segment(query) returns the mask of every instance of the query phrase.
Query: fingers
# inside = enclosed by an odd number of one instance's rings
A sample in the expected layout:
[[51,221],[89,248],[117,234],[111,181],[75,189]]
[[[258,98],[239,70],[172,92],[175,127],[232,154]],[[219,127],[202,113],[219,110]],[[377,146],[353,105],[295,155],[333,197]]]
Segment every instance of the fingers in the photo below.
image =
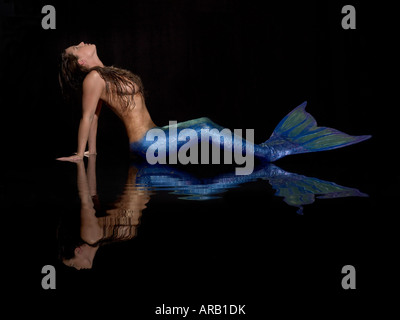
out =
[[[78,156],[76,153],[75,154],[71,156],[65,157],[56,158],[56,160],[60,161],[64,161],[77,162],[83,160],[83,157]],[[84,156],[87,157],[94,156],[98,154],[96,153],[90,153],[89,151],[85,151],[87,152],[84,152]]]
[[61,161],[78,162],[83,160],[80,156],[76,155],[72,155],[74,156],[64,157],[56,158],[56,160]]
[[84,156],[88,157],[92,155],[97,155],[97,153],[90,153],[89,151],[85,151],[87,152],[84,152]]

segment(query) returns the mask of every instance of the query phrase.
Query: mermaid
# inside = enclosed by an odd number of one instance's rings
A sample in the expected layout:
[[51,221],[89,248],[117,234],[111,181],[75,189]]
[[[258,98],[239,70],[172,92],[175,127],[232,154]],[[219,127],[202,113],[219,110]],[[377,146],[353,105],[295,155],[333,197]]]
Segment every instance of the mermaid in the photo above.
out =
[[[144,157],[148,149],[153,142],[148,139],[148,134],[153,128],[164,132],[164,141],[158,141],[158,151],[170,156],[172,152],[178,152],[187,141],[175,141],[176,145],[174,149],[169,148],[169,142],[176,137],[169,136],[170,126],[158,127],[152,120],[145,103],[143,85],[140,77],[129,71],[111,66],[104,66],[97,54],[96,45],[82,42],[64,50],[61,55],[61,67],[59,75],[59,81],[64,95],[68,96],[74,93],[82,96],[82,115],[79,125],[77,151],[72,156],[57,158],[62,161],[80,161],[86,156],[97,153],[96,142],[98,120],[103,101],[111,108],[124,123],[129,140],[131,153]],[[185,129],[191,129],[198,133],[194,143],[200,143],[201,131],[205,129],[210,133],[210,138],[213,146],[221,149],[227,145],[239,144],[243,150],[250,145],[254,153],[254,157],[263,161],[272,162],[288,155],[329,150],[347,146],[369,139],[370,135],[352,136],[329,127],[318,127],[314,118],[305,111],[306,101],[283,118],[277,126],[268,140],[260,144],[256,144],[248,140],[232,136],[230,142],[220,138],[220,133],[224,128],[205,117],[176,124],[174,130],[178,134]],[[213,138],[213,134],[219,135]]]

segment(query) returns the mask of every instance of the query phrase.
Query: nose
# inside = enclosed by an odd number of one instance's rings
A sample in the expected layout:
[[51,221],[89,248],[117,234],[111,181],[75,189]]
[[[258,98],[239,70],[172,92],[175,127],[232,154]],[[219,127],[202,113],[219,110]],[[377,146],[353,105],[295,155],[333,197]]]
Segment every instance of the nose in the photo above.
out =
[[84,45],[84,42],[80,42],[82,43],[79,43],[79,45]]

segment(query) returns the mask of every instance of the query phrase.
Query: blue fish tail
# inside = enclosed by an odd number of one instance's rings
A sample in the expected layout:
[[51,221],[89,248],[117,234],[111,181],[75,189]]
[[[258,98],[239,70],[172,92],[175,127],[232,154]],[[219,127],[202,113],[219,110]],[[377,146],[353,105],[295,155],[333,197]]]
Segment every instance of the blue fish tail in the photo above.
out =
[[271,161],[274,161],[287,155],[314,152],[330,150],[347,146],[369,139],[371,135],[352,136],[332,128],[324,127],[318,127],[316,121],[311,114],[305,111],[307,102],[304,102],[282,119],[273,132],[270,138],[265,142],[261,144],[261,146],[270,148],[272,154]]

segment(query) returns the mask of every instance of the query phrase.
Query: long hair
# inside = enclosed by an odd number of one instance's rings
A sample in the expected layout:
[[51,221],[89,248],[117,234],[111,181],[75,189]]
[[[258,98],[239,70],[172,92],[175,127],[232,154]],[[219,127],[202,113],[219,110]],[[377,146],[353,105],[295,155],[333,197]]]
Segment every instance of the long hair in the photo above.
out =
[[[77,57],[64,51],[61,55],[60,60],[59,83],[60,84],[63,96],[68,99],[82,95],[82,84],[87,74],[93,70],[97,71],[106,83],[106,92],[111,93],[113,99],[117,98],[121,100],[126,108],[129,106],[131,99],[135,93],[139,92],[144,94],[144,89],[140,77],[127,70],[111,66],[109,67],[102,67],[98,66],[90,68],[85,67],[79,64]],[[138,90],[135,90],[134,84],[138,85]]]
[[121,209],[115,214],[110,215],[101,209],[96,195],[93,199],[95,203],[94,207],[101,212],[95,212],[105,215],[98,218],[103,231],[103,237],[94,243],[88,243],[81,238],[81,227],[80,210],[73,210],[67,214],[61,216],[59,222],[57,230],[58,254],[58,259],[62,262],[71,259],[75,257],[75,249],[84,244],[93,247],[101,246],[130,240],[135,237],[141,214],[141,212],[127,209]]

